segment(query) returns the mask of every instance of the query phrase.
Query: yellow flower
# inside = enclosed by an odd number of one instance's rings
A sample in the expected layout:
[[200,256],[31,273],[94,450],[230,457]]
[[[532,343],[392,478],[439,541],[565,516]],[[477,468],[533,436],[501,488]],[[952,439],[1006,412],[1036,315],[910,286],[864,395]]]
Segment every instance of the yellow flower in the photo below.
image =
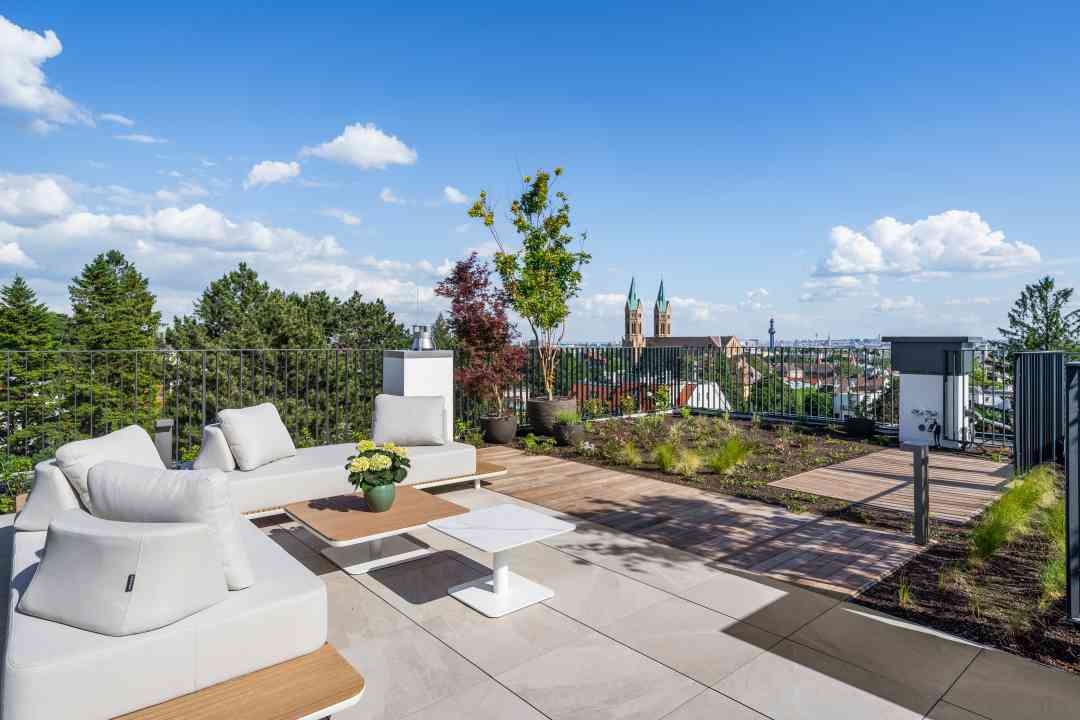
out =
[[398,457],[407,457],[408,453],[407,448],[403,447],[395,447],[393,451]]
[[375,444],[372,440],[368,439],[363,439],[358,442],[357,447],[358,452],[365,452],[370,451],[376,448]]
[[390,457],[385,455],[377,455],[370,458],[371,469],[377,471],[386,470],[390,468],[392,464],[392,461]]
[[357,473],[363,473],[372,469],[372,460],[366,457],[354,457],[350,463],[350,472]]
[[383,444],[382,449],[388,452],[394,452],[397,447],[396,443],[391,442],[387,442]]

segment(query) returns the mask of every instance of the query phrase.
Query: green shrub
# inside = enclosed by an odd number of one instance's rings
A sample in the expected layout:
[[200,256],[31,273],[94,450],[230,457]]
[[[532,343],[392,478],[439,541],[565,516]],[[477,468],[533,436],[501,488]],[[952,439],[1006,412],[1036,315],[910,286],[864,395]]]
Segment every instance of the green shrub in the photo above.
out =
[[30,458],[19,456],[13,456],[6,453],[0,456],[0,499],[0,514],[7,514],[15,511],[15,501],[17,496],[29,491],[32,484],[32,472],[33,466]]
[[728,474],[745,461],[750,452],[750,446],[738,436],[731,436],[713,453],[708,457],[708,466],[715,474]]
[[679,413],[681,418],[686,419],[690,418],[692,413],[689,407],[684,406],[680,408]]
[[678,457],[678,453],[676,447],[670,443],[663,443],[655,447],[653,454],[653,458],[659,469],[663,472],[671,474],[675,473],[675,468]]
[[548,454],[555,448],[555,442],[554,438],[546,437],[538,437],[531,432],[523,438],[523,443],[525,452],[531,454]]
[[606,406],[599,398],[592,398],[585,402],[584,409],[586,415],[590,418],[595,418],[603,416],[606,412]]
[[1066,570],[1066,547],[1065,500],[1062,496],[1045,510],[1040,521],[1041,528],[1052,544],[1051,553],[1042,571],[1042,602],[1045,604],[1062,596],[1065,591],[1067,575]]
[[619,406],[622,414],[627,415],[635,413],[637,409],[637,403],[635,397],[628,393],[622,396],[619,401]]
[[703,463],[700,455],[695,451],[688,449],[681,449],[677,454],[674,467],[674,472],[679,475],[688,478],[695,476],[700,469]]
[[179,457],[180,462],[193,462],[198,455],[201,449],[201,444],[195,444],[180,452]]
[[617,460],[619,464],[631,467],[637,467],[641,465],[643,461],[642,453],[633,441],[627,440],[620,445],[618,451]]
[[577,425],[581,423],[581,416],[577,411],[571,410],[563,410],[555,414],[555,423],[562,425]]
[[664,411],[669,409],[671,405],[671,395],[669,387],[666,385],[660,385],[656,390],[654,396],[655,407],[659,411]]
[[977,560],[987,560],[1001,547],[1027,531],[1034,511],[1054,498],[1056,479],[1053,469],[1047,466],[1040,466],[1015,480],[1006,492],[986,509],[971,533],[972,555]]
[[646,415],[634,419],[632,425],[635,438],[640,445],[647,449],[654,447],[663,440],[665,433],[665,420],[663,415]]

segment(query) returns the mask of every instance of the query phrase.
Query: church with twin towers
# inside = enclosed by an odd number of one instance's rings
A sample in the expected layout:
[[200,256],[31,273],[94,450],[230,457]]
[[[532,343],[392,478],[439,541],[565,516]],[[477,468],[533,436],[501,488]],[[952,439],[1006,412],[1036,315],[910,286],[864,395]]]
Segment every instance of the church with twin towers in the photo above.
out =
[[660,280],[659,288],[653,307],[653,333],[647,336],[645,332],[645,314],[644,305],[637,293],[636,279],[632,278],[624,309],[624,334],[622,342],[623,346],[639,349],[658,347],[712,347],[733,351],[741,349],[742,345],[734,335],[700,336],[676,336],[672,335],[673,308],[665,293],[664,280]]

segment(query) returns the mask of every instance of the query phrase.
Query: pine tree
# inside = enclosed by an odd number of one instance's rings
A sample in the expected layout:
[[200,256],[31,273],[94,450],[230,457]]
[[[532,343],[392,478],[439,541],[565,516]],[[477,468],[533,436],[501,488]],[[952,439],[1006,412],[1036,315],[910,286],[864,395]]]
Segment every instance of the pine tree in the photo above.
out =
[[1009,328],[998,328],[1010,354],[1027,350],[1075,350],[1080,342],[1080,310],[1065,311],[1074,292],[1073,288],[1056,289],[1054,277],[1046,276],[1037,282],[1026,286],[1008,314]]
[[440,312],[432,328],[432,337],[437,349],[444,350],[449,350],[456,349],[457,345],[456,338],[451,329],[449,322],[445,319],[444,314]]
[[56,351],[58,339],[55,317],[44,304],[39,302],[35,293],[21,276],[16,276],[11,282],[0,289],[0,350],[9,351],[1,355],[6,386],[0,401],[0,415],[4,420],[7,447],[11,452],[22,455],[35,455],[49,442],[51,430],[56,426],[58,399],[48,383],[57,372],[58,358]]
[[70,403],[76,431],[88,435],[100,434],[134,422],[148,428],[156,413],[162,411],[157,402],[162,385],[172,374],[163,356],[152,352],[157,346],[157,331],[161,316],[155,308],[156,297],[149,291],[147,279],[118,251],[113,250],[96,256],[71,283],[69,291],[73,313],[69,331],[72,342],[79,350],[96,351],[77,354],[72,372],[78,383]]

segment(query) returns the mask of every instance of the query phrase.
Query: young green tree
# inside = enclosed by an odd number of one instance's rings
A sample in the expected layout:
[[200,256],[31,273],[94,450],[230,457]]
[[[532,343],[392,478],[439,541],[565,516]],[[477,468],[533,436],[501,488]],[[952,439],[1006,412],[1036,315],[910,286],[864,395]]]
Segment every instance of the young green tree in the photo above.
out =
[[432,338],[437,349],[444,350],[451,350],[457,348],[457,339],[452,330],[449,322],[445,319],[444,314],[440,312],[437,317],[435,322],[432,327]]
[[37,298],[36,294],[21,276],[16,275],[10,283],[0,288],[0,350],[10,351],[0,355],[5,382],[0,402],[0,418],[4,418],[5,444],[14,454],[33,455],[47,442],[50,430],[55,427],[58,399],[49,382],[56,374],[58,363],[56,351],[58,338],[56,318]]
[[161,316],[155,307],[156,299],[149,289],[147,279],[119,251],[111,250],[94,258],[72,282],[69,288],[72,316],[69,332],[72,343],[79,349],[96,352],[78,354],[71,372],[76,386],[73,395],[67,399],[77,432],[92,435],[116,429],[132,422],[148,427],[158,409],[155,402],[160,388],[162,369],[153,351],[157,345],[157,331]]
[[1075,350],[1080,342],[1080,310],[1067,310],[1069,303],[1074,292],[1073,288],[1057,288],[1053,277],[1048,276],[1026,286],[1008,314],[1008,327],[999,329],[1008,351],[1014,353],[1029,350]]
[[[501,243],[495,224],[495,213],[485,191],[480,192],[478,201],[468,210],[469,217],[480,218],[500,249],[495,255],[495,266],[513,309],[528,322],[537,346],[545,391],[549,400],[554,398],[559,352],[569,311],[569,300],[578,294],[582,279],[581,268],[592,259],[585,251],[574,251],[569,247],[575,238],[568,233],[570,225],[570,207],[567,195],[561,191],[551,192],[552,176],[541,168],[534,177],[525,175],[523,193],[511,204],[510,219],[522,246],[513,252]],[[555,178],[562,176],[562,168],[554,168]]]

